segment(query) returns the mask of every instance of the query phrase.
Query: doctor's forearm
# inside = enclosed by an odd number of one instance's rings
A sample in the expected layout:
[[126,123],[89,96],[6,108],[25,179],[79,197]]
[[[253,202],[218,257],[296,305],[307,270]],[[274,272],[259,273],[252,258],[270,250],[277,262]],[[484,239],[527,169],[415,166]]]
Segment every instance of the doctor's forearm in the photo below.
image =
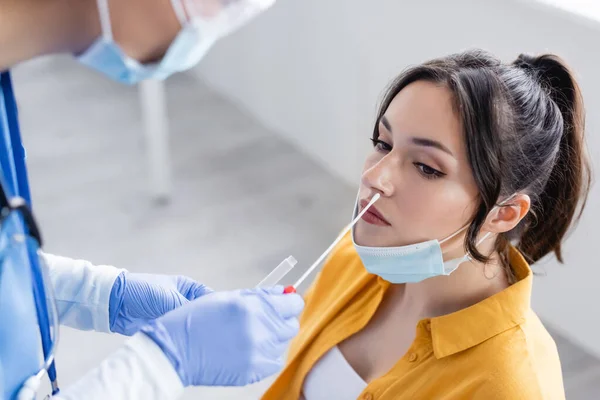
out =
[[45,263],[49,269],[48,273],[52,286],[56,303],[59,320],[62,325],[81,330],[93,330],[101,332],[110,332],[109,309],[110,296],[115,280],[123,270],[107,265],[95,265],[85,260],[79,260],[43,253]]
[[67,388],[52,400],[77,400],[81,399],[96,400],[112,399],[117,400],[175,400],[182,395],[184,387],[179,377],[169,361],[162,351],[152,340],[142,333],[138,333],[128,340],[126,344],[74,384]]

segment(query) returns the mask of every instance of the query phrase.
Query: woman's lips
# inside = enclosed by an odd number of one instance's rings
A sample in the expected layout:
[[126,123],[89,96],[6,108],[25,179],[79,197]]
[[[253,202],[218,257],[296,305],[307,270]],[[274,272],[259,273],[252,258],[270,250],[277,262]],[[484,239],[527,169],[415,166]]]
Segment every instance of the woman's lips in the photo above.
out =
[[[375,206],[371,206],[364,214],[361,219],[370,224],[382,226],[389,226],[391,225],[376,208]],[[368,204],[370,200],[360,200],[360,209],[363,210]]]

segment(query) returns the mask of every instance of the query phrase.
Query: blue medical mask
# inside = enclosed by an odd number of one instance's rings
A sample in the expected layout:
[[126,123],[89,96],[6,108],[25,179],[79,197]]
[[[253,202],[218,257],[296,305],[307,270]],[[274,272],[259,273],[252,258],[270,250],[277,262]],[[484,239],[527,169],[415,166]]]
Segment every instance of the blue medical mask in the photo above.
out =
[[[354,228],[352,232],[352,240],[364,266],[369,273],[379,276],[385,280],[395,284],[408,283],[416,283],[435,276],[449,275],[457,269],[463,262],[472,260],[468,253],[461,257],[450,260],[444,262],[441,244],[449,240],[464,231],[467,225],[444,239],[440,240],[436,239],[410,245],[395,247],[371,247],[357,245],[354,239]],[[491,233],[487,232],[477,243],[478,245],[488,238]],[[358,212],[358,198],[354,211],[354,217]],[[506,202],[515,195],[508,197],[505,201]]]
[[186,70],[196,65],[204,56],[212,46],[216,40],[241,26],[249,19],[271,5],[275,0],[244,0],[212,1],[222,4],[221,9],[209,19],[194,16],[197,8],[194,3],[186,4],[185,11],[181,0],[170,0],[182,27],[160,62],[151,64],[143,64],[125,54],[113,39],[108,4],[108,0],[97,0],[102,34],[89,48],[77,57],[79,62],[106,75],[116,81],[128,84],[134,84],[147,79],[164,79],[175,73]]

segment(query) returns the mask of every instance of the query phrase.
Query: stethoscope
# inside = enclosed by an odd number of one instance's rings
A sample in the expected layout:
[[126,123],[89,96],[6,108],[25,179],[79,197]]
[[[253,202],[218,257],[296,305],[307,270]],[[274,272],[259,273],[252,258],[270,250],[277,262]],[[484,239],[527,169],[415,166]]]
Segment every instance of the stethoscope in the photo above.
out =
[[[24,245],[27,253],[27,260],[31,271],[33,292],[43,352],[43,364],[37,373],[26,380],[17,395],[17,400],[28,400],[35,399],[42,378],[47,373],[50,380],[53,395],[59,394],[59,389],[54,357],[58,340],[59,322],[51,284],[45,285],[43,261],[40,250],[43,243],[41,234],[28,202],[25,198],[30,199],[24,157],[17,117],[17,113],[10,75],[7,71],[0,74],[0,83],[4,97],[4,105],[6,112],[10,142],[18,145],[12,145],[9,150],[6,138],[0,141],[0,154],[13,155],[13,160],[15,164],[14,177],[18,183],[18,190],[23,197],[15,197],[9,198],[6,191],[4,177],[0,177],[0,227],[4,227],[10,216],[16,213],[22,228],[9,238],[16,245]],[[3,171],[13,172],[8,163],[8,158],[0,157]]]

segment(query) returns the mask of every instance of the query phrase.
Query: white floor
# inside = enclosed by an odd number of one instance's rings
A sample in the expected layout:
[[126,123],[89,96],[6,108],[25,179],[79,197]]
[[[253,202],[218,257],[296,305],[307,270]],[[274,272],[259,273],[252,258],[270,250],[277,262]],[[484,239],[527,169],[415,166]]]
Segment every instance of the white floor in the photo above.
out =
[[[69,57],[42,60],[19,67],[15,72],[15,83],[33,190],[34,208],[42,226],[47,251],[138,271],[185,274],[219,289],[252,287],[286,256],[294,255],[304,267],[313,261],[349,220],[355,193],[289,144],[228,102],[209,90],[191,75],[181,74],[168,81],[168,101],[172,132],[171,140],[174,174],[172,202],[162,206],[151,201],[145,167],[143,136],[136,88],[117,85],[77,65]],[[57,361],[61,384],[67,385],[93,366],[122,343],[122,338],[105,334],[85,333],[63,329]],[[569,399],[593,399],[600,393],[600,363],[563,339],[556,337],[561,351]],[[251,387],[238,389],[188,389],[184,399],[257,399],[268,385],[268,381]]]

